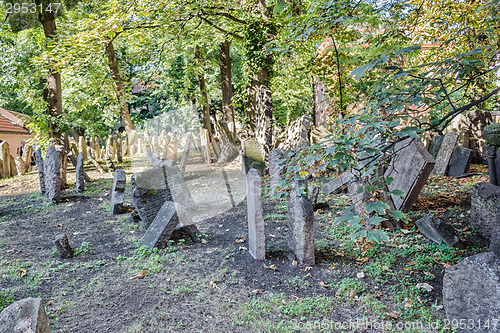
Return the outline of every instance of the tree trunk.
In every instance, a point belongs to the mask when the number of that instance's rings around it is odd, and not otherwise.
[[[224,118],[224,120],[228,126],[234,140],[236,134],[234,110],[232,103],[232,98],[233,94],[232,87],[231,68],[230,49],[230,42],[226,40],[220,45],[219,51],[220,57],[221,87],[222,87],[222,107]]]
[[[114,47],[111,40],[106,47],[106,51],[112,79],[114,80],[116,87],[116,91],[118,102],[120,105],[120,112],[123,123],[127,134],[134,129],[127,103],[125,96],[125,91],[122,79],[119,73]]]
[[[209,107],[208,100],[208,96],[206,91],[206,87],[202,63],[202,55],[201,50],[198,45],[195,48],[195,57],[197,66],[198,74],[199,85],[201,97],[201,103],[203,111],[204,126],[208,133],[207,142],[210,143],[211,141],[217,159],[221,151],[217,151],[217,147],[214,139],[212,134]]]

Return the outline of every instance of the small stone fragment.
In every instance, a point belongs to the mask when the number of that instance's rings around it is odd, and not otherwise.
[[[67,235],[65,234],[61,234],[56,237],[56,238],[54,242],[57,248],[59,255],[62,259],[66,259],[71,258],[74,256],[74,252],[70,245],[69,246],[69,241]]]

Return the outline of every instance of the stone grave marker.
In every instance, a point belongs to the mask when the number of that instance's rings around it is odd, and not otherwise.
[[[442,143],[435,160],[435,165],[432,174],[437,175],[446,175],[451,157],[455,149],[459,135],[455,132],[450,132],[445,135]]]
[[[322,193],[325,195],[342,193],[347,191],[350,185],[354,182],[356,178],[354,174],[350,170],[343,173],[336,178],[324,185],[321,189]]]
[[[182,175],[184,175],[191,148],[193,139],[193,137],[190,133],[187,137],[183,153],[180,164],[180,170]]]
[[[35,162],[37,166],[39,178],[40,188],[41,193],[45,195],[45,189],[44,170],[44,162],[42,157],[41,148],[38,148],[35,152]]]
[[[500,258],[500,223],[493,228],[490,240],[489,251],[493,252],[498,257],[496,258]]]
[[[269,172],[270,178],[270,190],[271,196],[275,196],[277,189],[279,180],[282,178],[285,171],[284,161],[279,161],[283,159],[283,154],[281,150],[276,148],[271,150],[268,157]]]
[[[500,187],[486,182],[480,182],[475,185],[471,195],[471,223],[485,239],[490,239],[494,227],[500,224]]]
[[[284,151],[290,150],[302,146],[309,146],[309,137],[308,132],[311,125],[312,120],[310,115],[304,115],[299,118],[293,121],[289,124],[287,132],[287,136],[284,142],[280,143],[278,148]]]
[[[124,193],[126,185],[126,175],[124,170],[117,169],[114,173],[113,187],[111,193],[111,213],[114,215],[121,214],[124,210],[123,204],[124,200]]]
[[[242,157],[243,161],[242,162],[243,172],[246,174],[252,168],[256,169],[261,175],[265,175],[265,169],[266,171],[265,162],[265,154],[264,149],[261,143],[255,138],[249,138],[246,140],[242,141],[242,148],[243,152]]]
[[[84,161],[84,157],[82,152],[80,152],[77,159],[76,172],[76,191],[80,193],[84,191],[85,187],[85,182]]]
[[[41,298],[24,298],[26,299],[19,300],[11,304],[0,313],[0,332],[7,333],[50,333],[51,331],[49,324],[49,319],[43,306]]]
[[[177,159],[178,144],[178,140],[174,140],[168,144],[167,150],[167,154],[166,159],[176,161]]]
[[[162,162],[162,161],[158,155],[156,154],[155,154],[149,150],[147,150],[146,155],[148,160],[153,168],[160,167]]]
[[[450,160],[448,172],[448,176],[455,178],[461,176],[468,171],[472,160],[473,151],[469,149],[461,147],[456,147]]]
[[[455,232],[451,227],[441,220],[430,215],[427,215],[420,219],[416,221],[416,225],[421,234],[436,243],[440,244],[441,242],[449,247],[453,247],[458,245],[460,241]]]
[[[10,161],[10,150],[9,145],[7,141],[3,141],[0,145],[0,158],[2,162],[3,170],[3,177],[6,178],[10,177],[11,173],[10,166],[11,166]]]
[[[59,152],[57,151],[55,146],[50,146],[48,147],[44,163],[44,170],[45,192],[46,198],[51,202],[59,202],[61,195],[61,183],[60,168],[61,166],[59,156]]]
[[[498,319],[500,312],[500,258],[496,257],[493,251],[476,255],[466,258],[457,264],[446,268],[443,280],[443,303],[446,315],[451,324],[456,323],[455,328],[459,328],[459,332],[500,332],[500,325],[497,321],[495,328],[493,318]],[[474,321],[476,329],[472,330],[470,328],[460,329],[459,324],[464,321],[467,322]],[[487,329],[484,324],[489,321],[490,325]],[[480,322],[483,326],[478,326]]]
[[[434,157],[432,158],[436,159],[439,151],[444,139],[444,135],[440,135],[433,137],[429,147],[429,153]]]
[[[394,181],[388,186],[389,192],[398,189],[404,191],[403,197],[391,195],[392,199],[397,210],[409,210],[421,191],[431,172],[434,166],[435,161],[419,139],[410,138],[397,143],[394,148],[395,152],[389,167],[385,173],[385,178],[392,177]]]
[[[307,182],[304,180],[294,183],[288,203],[287,226],[288,224],[288,245],[290,249],[294,254],[300,264],[309,265],[315,265],[314,242],[314,216],[312,204],[309,198],[304,195],[300,197],[297,196],[299,186],[307,186]]]
[[[56,246],[58,252],[61,259],[66,259],[71,258],[74,256],[74,252],[70,245],[69,246],[69,241],[67,235],[65,234],[61,234],[56,237],[54,243]]]
[[[249,250],[250,254],[257,260],[261,260],[265,259],[265,233],[264,231],[265,227],[264,223],[261,193],[262,193],[261,178],[258,171],[252,168],[249,171],[246,176],[247,194],[247,206]]]

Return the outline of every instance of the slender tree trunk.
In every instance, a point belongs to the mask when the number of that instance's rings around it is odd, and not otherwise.
[[[199,85],[201,96],[201,103],[203,111],[204,126],[208,133],[207,142],[211,142],[213,147],[214,147],[214,151],[217,156],[221,153],[218,151],[218,147],[212,134],[209,107],[208,100],[208,96],[206,91],[206,87],[203,69],[202,59],[202,55],[201,50],[198,45],[195,48],[195,58],[197,66],[198,74]]]
[[[123,123],[127,134],[134,129],[127,103],[125,96],[125,91],[122,79],[119,73],[114,47],[111,40],[106,47],[106,51],[108,59],[108,63],[110,68],[111,74],[116,86],[116,92],[118,101],[120,104],[120,112]]]
[[[232,98],[233,94],[232,87],[231,68],[230,49],[230,42],[226,40],[220,45],[219,51],[220,57],[221,87],[222,87],[222,105],[224,120],[228,126],[234,140],[236,132],[234,110],[232,103]]]

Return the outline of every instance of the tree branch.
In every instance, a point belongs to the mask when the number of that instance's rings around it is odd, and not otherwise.
[[[232,32],[230,32],[219,27],[201,15],[198,15],[199,18],[211,26],[223,33],[226,34],[230,35],[235,38],[239,40],[243,40],[243,37]]]

